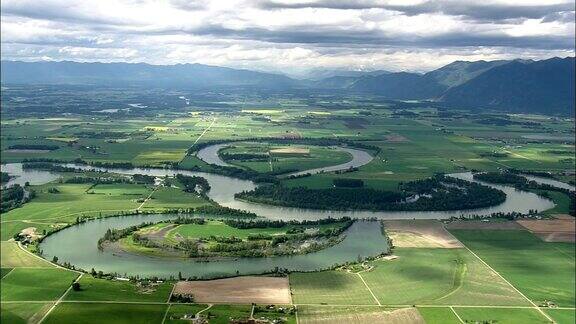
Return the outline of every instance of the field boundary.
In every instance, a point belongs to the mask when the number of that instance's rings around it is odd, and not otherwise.
[[[464,244],[463,244],[465,248],[481,262],[497,275],[505,282],[524,298],[534,307],[531,307],[535,309],[539,312],[547,319],[551,321],[552,323],[556,323],[556,321],[554,320],[539,307],[530,299],[513,285],[505,278],[498,272],[482,259],[480,257]]]
[[[368,290],[372,296],[373,298],[376,302],[378,306],[382,306],[380,302],[371,289],[367,284],[364,279],[361,275],[361,272],[357,272],[359,273],[356,273],[364,284],[365,286]]]
[[[450,309],[458,319],[460,322],[461,323],[466,323],[463,320],[455,310],[454,310],[453,306],[448,307],[450,308]]]
[[[39,321],[38,323],[40,324],[44,322],[44,321],[48,316],[56,307],[56,306],[60,304],[60,303],[69,292],[72,288],[72,284],[71,284],[61,297],[55,302]],[[83,274],[82,272],[73,282],[74,283],[78,282],[81,278],[82,278]]]

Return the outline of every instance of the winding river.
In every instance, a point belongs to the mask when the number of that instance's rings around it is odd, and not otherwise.
[[[268,258],[242,258],[208,262],[198,262],[188,259],[161,258],[98,250],[96,242],[108,228],[123,228],[147,221],[158,221],[175,217],[174,215],[136,215],[98,219],[64,229],[48,237],[41,243],[40,248],[48,260],[57,255],[60,262],[68,262],[86,270],[93,268],[107,272],[147,276],[153,275],[167,277],[181,272],[186,276],[209,277],[234,275],[237,271],[242,274],[260,273],[272,270],[277,267],[292,270],[309,271],[327,268],[336,263],[354,260],[359,256],[374,256],[388,250],[387,242],[380,232],[380,228],[375,221],[358,221],[347,230],[345,239],[338,245],[311,254]],[[128,175],[137,174],[145,174],[153,176],[173,176],[179,174],[205,177],[211,186],[208,196],[222,206],[249,211],[270,219],[297,220],[313,220],[331,217],[341,217],[391,219],[445,219],[453,216],[486,215],[499,212],[517,212],[526,213],[530,210],[546,210],[554,207],[554,203],[535,194],[518,190],[506,186],[485,184],[506,192],[507,198],[505,202],[497,206],[472,210],[413,212],[387,211],[326,211],[265,205],[235,200],[234,194],[246,190],[253,190],[256,186],[253,182],[214,174],[181,170],[136,168],[130,169],[108,169],[67,163],[66,166],[82,169],[116,173]],[[23,170],[20,164],[1,165],[4,171],[17,176],[14,181],[28,179],[31,184],[41,184],[55,180],[59,175],[50,172],[33,170]],[[315,169],[314,172],[325,172],[360,166],[369,162],[366,151],[341,147],[353,156],[352,160],[345,164],[324,168]],[[203,149],[200,158],[213,162],[220,160],[216,152],[227,144],[219,144]],[[474,182],[471,173],[458,173],[451,176]]]

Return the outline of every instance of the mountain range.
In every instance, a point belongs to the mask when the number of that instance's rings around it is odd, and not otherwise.
[[[472,109],[488,109],[512,112],[528,112],[567,115],[575,115],[575,57],[566,57],[536,61],[528,60],[471,61],[457,61],[424,74],[404,72],[373,71],[369,72],[337,70],[317,71],[315,79],[297,80],[284,75],[240,69],[194,64],[161,65],[118,63],[41,62],[1,61],[0,72],[2,84],[78,84],[120,86],[182,87],[188,88],[245,87],[266,90],[298,91],[304,89],[313,89],[343,93],[363,93],[398,100],[428,100],[442,103],[449,107]]]

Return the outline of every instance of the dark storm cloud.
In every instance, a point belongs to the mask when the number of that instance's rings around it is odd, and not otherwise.
[[[346,46],[361,46],[374,47],[397,46],[434,48],[483,46],[487,47],[492,46],[505,47],[548,49],[566,49],[573,48],[575,44],[573,37],[551,36],[531,36],[513,37],[500,33],[481,35],[475,35],[465,32],[459,33],[455,32],[432,36],[389,36],[379,30],[350,30],[326,28],[315,26],[306,26],[294,27],[284,30],[271,30],[262,28],[230,29],[216,24],[198,29],[186,31],[186,33],[198,35],[206,35],[221,38],[252,40],[274,43],[311,44],[318,46],[331,46],[335,45]]]
[[[540,19],[548,16],[565,12],[573,12],[575,7],[574,3],[569,3],[546,5],[520,5],[498,4],[484,4],[478,1],[471,2],[458,0],[432,0],[414,5],[396,5],[388,4],[378,1],[360,1],[322,0],[315,2],[285,2],[287,3],[264,0],[257,3],[259,7],[265,9],[288,9],[311,8],[320,8],[350,10],[368,9],[372,9],[376,8],[397,11],[409,16],[430,13],[438,13],[455,16],[463,16],[474,19],[481,20],[493,21],[522,18]]]

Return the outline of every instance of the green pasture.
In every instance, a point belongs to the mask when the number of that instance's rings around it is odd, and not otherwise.
[[[166,302],[170,294],[173,285],[169,283],[153,283],[143,286],[130,282],[95,278],[86,273],[79,281],[81,287],[81,291],[71,291],[66,295],[65,300],[76,301],[103,301],[158,302]]]
[[[1,280],[2,287],[1,298],[2,301],[51,301],[56,300],[61,297],[70,286],[73,280],[77,278],[78,274],[74,272],[57,268],[34,269],[32,268],[15,268],[10,274]]]
[[[46,303],[39,302],[35,303],[0,303],[0,323],[20,324],[37,323],[42,317],[49,309],[52,305],[52,303]]]
[[[529,298],[538,304],[548,300],[560,306],[567,307],[575,307],[575,289],[576,281],[574,251],[575,244],[565,243],[547,243],[526,231],[493,231],[451,230],[454,235],[475,253]]]
[[[478,308],[454,307],[455,312],[460,316],[465,323],[500,323],[523,324],[535,324],[542,323],[540,324],[550,323],[550,321],[536,309],[514,309],[506,308],[508,309],[496,308]]]
[[[508,284],[465,249],[401,248],[394,248],[394,254],[399,257],[394,260],[373,261],[374,269],[361,274],[365,281],[382,304],[397,305],[407,304],[426,305],[495,305],[526,306],[530,304]]]
[[[102,303],[84,303],[80,304],[63,302],[56,306],[56,308],[51,312],[43,323],[51,324],[70,323],[97,324],[104,323],[117,324],[129,323],[138,324],[161,323],[168,305],[150,304],[124,304]]]
[[[358,275],[341,271],[321,271],[323,272],[301,273],[292,273],[289,277],[293,301],[296,304],[310,304],[349,305],[375,305],[377,304],[372,296]]]

